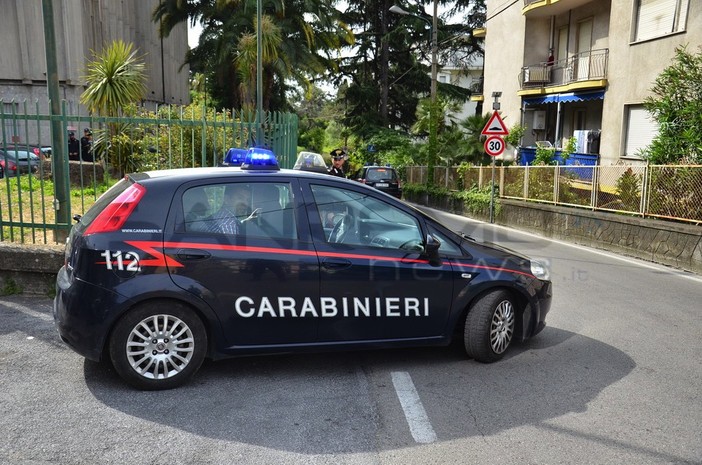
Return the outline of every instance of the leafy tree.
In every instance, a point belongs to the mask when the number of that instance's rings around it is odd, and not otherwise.
[[[702,46],[696,55],[688,52],[686,46],[676,48],[674,61],[657,78],[651,91],[654,95],[644,100],[645,107],[659,124],[659,132],[650,145],[641,152],[652,164],[697,164],[702,163],[702,96]]]
[[[188,53],[185,59],[193,71],[204,73],[209,79],[209,90],[219,106],[231,108],[240,108],[251,101],[256,72],[255,66],[256,0],[161,0],[153,13],[154,21],[160,21],[160,35],[165,36],[178,24],[185,21],[200,22],[203,27],[199,45]],[[315,77],[335,66],[329,55],[351,39],[349,32],[338,19],[339,12],[334,8],[335,0],[268,0],[263,3],[262,21],[263,53],[263,110],[289,110],[287,99],[290,81],[307,88]]]
[[[327,145],[326,129],[330,122],[338,120],[343,113],[342,109],[326,95],[324,91],[318,87],[314,86],[307,91],[300,88],[295,89],[292,100],[294,101],[293,108],[299,118],[298,128],[299,130],[298,145],[301,149],[325,154]],[[340,134],[340,138],[344,137]]]
[[[422,0],[410,5],[406,2],[402,5],[413,16],[399,16],[388,12],[394,2],[389,0],[374,2],[351,0],[342,18],[356,33],[354,46],[340,63],[338,75],[332,76],[332,82],[348,82],[348,89],[340,94],[347,108],[343,122],[359,140],[368,141],[387,129],[427,136],[429,132],[430,106],[428,96],[431,83],[430,70],[431,56],[429,18],[422,7],[433,0]],[[437,32],[440,52],[438,59],[440,67],[446,65],[468,68],[482,51],[479,41],[470,34],[473,28],[484,25],[485,5],[483,0],[473,1],[454,1],[454,7],[448,14],[456,24],[449,25],[440,17]],[[417,163],[422,163],[431,158],[450,165],[462,159],[463,155],[459,149],[464,139],[454,121],[446,121],[446,116],[456,111],[452,106],[469,98],[470,91],[445,83],[438,83],[438,116],[437,140],[435,146],[437,153],[429,157],[427,144],[417,144],[408,155]],[[426,21],[415,16],[426,16]],[[460,57],[451,62],[450,57]]]

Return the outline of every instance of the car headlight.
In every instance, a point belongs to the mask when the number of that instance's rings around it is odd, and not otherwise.
[[[541,280],[550,280],[550,274],[548,268],[546,264],[538,260],[530,260],[531,268],[531,273],[536,277]]]

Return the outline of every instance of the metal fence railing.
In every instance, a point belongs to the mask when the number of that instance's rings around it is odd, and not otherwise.
[[[552,62],[543,62],[526,65],[521,68],[520,79],[521,89],[566,85],[581,81],[606,79],[608,70],[608,49],[598,49],[585,51],[563,59]]]
[[[501,198],[513,199],[624,213],[633,215],[702,224],[702,165],[592,166],[504,166],[496,167],[495,181]],[[486,189],[492,184],[491,166],[478,166],[460,170],[461,176],[457,167],[435,167],[433,184],[451,190],[467,189],[473,186]],[[413,166],[406,168],[406,179],[408,183],[427,184],[427,167]]]
[[[48,115],[48,102],[20,102],[0,100],[0,165],[3,175],[0,181],[0,241],[45,244],[54,244],[71,228],[71,222],[57,221],[58,197],[53,173],[65,173],[64,186],[69,186],[68,219],[76,213],[81,214],[124,173],[157,169],[200,166],[218,166],[229,148],[265,145],[274,150],[282,167],[293,167],[297,150],[297,115],[267,111],[259,123],[255,112],[221,111],[195,106],[165,106],[150,110],[142,108],[134,109],[129,116],[103,117],[79,114],[70,110],[71,105],[63,102],[61,115]],[[59,120],[66,133],[74,131],[77,139],[83,135],[83,128],[90,128],[93,133],[92,156],[85,157],[81,148],[79,160],[67,161],[51,155],[51,121]],[[13,161],[14,155],[27,157],[27,153],[34,153],[42,160],[33,161],[26,158]]]

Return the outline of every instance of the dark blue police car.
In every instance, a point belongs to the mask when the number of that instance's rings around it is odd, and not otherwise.
[[[156,171],[128,175],[102,196],[73,227],[65,250],[65,264],[58,273],[53,315],[61,338],[78,353],[91,360],[110,359],[118,373],[131,385],[140,389],[165,389],[181,385],[196,372],[205,358],[217,359],[228,356],[310,350],[349,349],[448,344],[457,334],[463,340],[467,355],[483,363],[499,360],[514,340],[523,340],[543,330],[551,301],[551,285],[543,265],[520,255],[455,234],[432,218],[378,190],[342,178],[304,171],[280,170],[270,152],[250,148],[242,168],[202,168]]]

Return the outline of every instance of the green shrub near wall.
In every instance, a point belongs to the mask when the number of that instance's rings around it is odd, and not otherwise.
[[[461,190],[457,191],[435,186],[429,186],[417,184],[403,184],[403,196],[406,200],[441,209],[460,214],[464,213],[479,217],[489,217],[490,199],[490,186],[480,189],[474,186],[467,190]],[[495,214],[499,214],[500,208],[499,196],[495,196]]]

